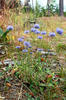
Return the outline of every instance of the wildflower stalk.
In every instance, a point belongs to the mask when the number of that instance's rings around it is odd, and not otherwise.
[[[9,31],[10,30],[6,30],[6,33],[5,31],[1,37],[4,39]]]

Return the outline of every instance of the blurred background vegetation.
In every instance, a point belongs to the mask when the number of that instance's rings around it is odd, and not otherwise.
[[[46,7],[41,7],[43,6],[39,5],[38,0],[36,0],[36,5],[34,8],[33,1],[33,0],[32,1],[32,5],[33,6],[29,5],[30,0],[24,0],[24,4],[21,3],[21,0],[0,0],[0,12],[2,8],[3,10],[4,8],[9,9],[7,8],[12,9],[16,9],[16,14],[17,12],[28,13],[26,12],[31,13],[32,13],[36,16],[34,17],[40,17],[47,16],[45,17],[50,16],[48,17],[57,15],[60,16],[66,16],[66,12],[64,10],[64,0],[59,0],[59,5],[60,6],[56,5],[56,0],[47,0],[47,4]]]

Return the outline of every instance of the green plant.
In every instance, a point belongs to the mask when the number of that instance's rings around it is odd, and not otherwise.
[[[56,48],[57,52],[64,51],[66,50],[66,44],[60,43],[59,43]]]
[[[66,12],[64,12],[64,16],[66,17]]]
[[[8,26],[5,32],[4,33],[1,27],[0,30],[0,40],[2,40],[6,39],[8,33],[12,30],[13,30],[13,26]]]

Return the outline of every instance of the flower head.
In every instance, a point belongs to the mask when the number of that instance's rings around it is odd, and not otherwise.
[[[40,39],[44,38],[41,36],[36,37],[39,39]]]
[[[40,32],[41,31],[37,30],[36,29],[35,34],[40,34]]]
[[[9,25],[7,28],[8,31],[13,30],[13,26]]]
[[[20,49],[21,47],[20,46],[16,46],[16,49]]]
[[[35,24],[34,27],[34,28],[38,28],[39,29],[40,28],[39,24]]]
[[[35,32],[37,30],[35,28],[31,28],[31,32]]]
[[[24,41],[24,46],[29,47],[31,46],[30,42]]]
[[[30,46],[29,44],[29,48],[32,48],[31,44]]]
[[[24,34],[28,34],[29,32],[29,30],[25,30],[24,33]]]
[[[44,35],[46,34],[46,31],[42,31],[41,34]]]
[[[59,28],[57,28],[56,31],[58,34],[62,35],[63,31],[63,29]]]
[[[37,48],[37,52],[38,51],[40,52],[44,50],[41,48]]]
[[[29,51],[27,49],[23,49],[22,52],[25,53]]]
[[[50,32],[49,35],[51,37],[55,37],[57,35],[53,32]]]
[[[31,55],[33,52],[30,52]]]
[[[20,42],[23,42],[23,39],[22,38],[18,38],[19,43]]]

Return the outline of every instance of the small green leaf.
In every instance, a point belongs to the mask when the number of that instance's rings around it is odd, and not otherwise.
[[[5,31],[1,37],[3,38],[6,38],[7,34],[8,32],[9,34],[9,30],[6,30],[6,33]]]
[[[3,34],[3,31],[0,27],[0,35]]]
[[[10,82],[10,77],[7,77],[5,80],[5,82]]]
[[[48,87],[54,87],[54,86],[51,82],[50,84],[49,82]]]
[[[15,75],[18,79],[19,77],[19,72],[16,72]]]
[[[40,100],[40,96],[39,98],[38,96],[36,100]]]
[[[55,92],[53,95],[53,99],[54,98],[57,96]]]
[[[0,77],[3,75],[1,71],[0,73]]]
[[[41,83],[40,86],[42,87],[46,86],[46,84]]]

